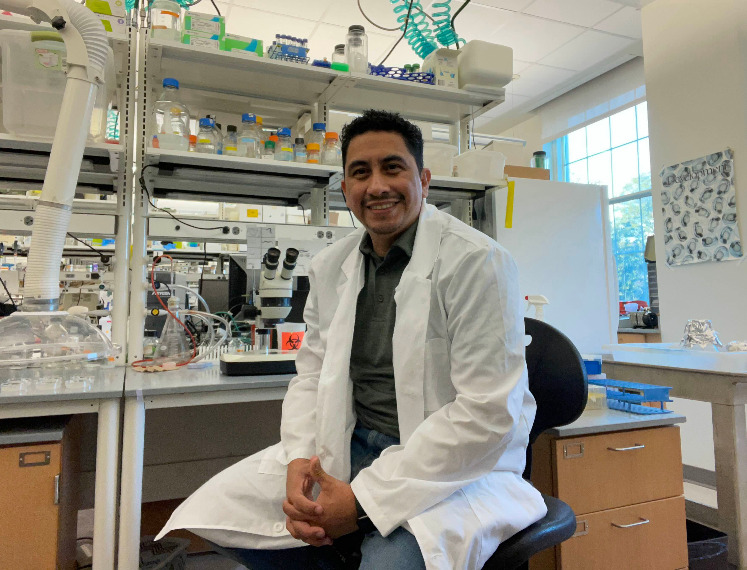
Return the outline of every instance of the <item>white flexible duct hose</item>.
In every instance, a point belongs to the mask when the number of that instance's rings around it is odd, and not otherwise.
[[[82,37],[88,55],[89,69],[83,69],[79,66],[69,65],[67,81],[42,192],[35,212],[31,246],[24,285],[24,300],[22,311],[57,310],[59,306],[59,266],[71,214],[75,190],[90,123],[97,87],[97,78],[102,78],[108,54],[108,43],[105,31],[99,19],[88,9],[72,0],[59,0],[60,4],[67,10],[70,20],[66,25],[72,26]],[[74,42],[76,38],[74,33],[62,33],[66,42]],[[68,52],[74,51],[68,45]]]

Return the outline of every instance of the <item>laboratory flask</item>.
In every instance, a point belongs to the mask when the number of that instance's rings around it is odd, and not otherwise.
[[[164,78],[163,83],[163,90],[154,106],[154,118],[155,126],[153,138],[157,141],[158,147],[163,150],[180,150],[187,151],[189,147],[189,109],[179,101],[179,82],[172,78]]]
[[[168,307],[173,316],[168,315],[162,330],[156,351],[156,357],[167,361],[182,362],[188,361],[191,357],[192,353],[190,342],[185,329],[177,320],[181,320],[179,314],[181,308],[179,300],[176,296],[171,296],[168,301]]]

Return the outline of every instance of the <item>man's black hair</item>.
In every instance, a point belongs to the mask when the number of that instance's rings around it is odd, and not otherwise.
[[[362,116],[358,117],[343,127],[341,134],[342,158],[344,167],[346,163],[347,150],[353,138],[368,132],[393,132],[402,136],[409,151],[415,159],[419,173],[423,168],[423,140],[422,133],[419,127],[402,117],[397,113],[371,109],[364,111]]]

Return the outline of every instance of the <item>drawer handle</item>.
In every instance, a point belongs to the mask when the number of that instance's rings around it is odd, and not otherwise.
[[[636,444],[636,445],[628,447],[616,448],[612,447],[608,447],[608,450],[617,452],[634,450],[638,449],[642,449],[646,446],[642,444]]]
[[[614,527],[623,529],[628,528],[639,526],[650,523],[650,520],[640,517],[640,521],[635,523],[624,525],[617,524],[615,523],[611,523]]]

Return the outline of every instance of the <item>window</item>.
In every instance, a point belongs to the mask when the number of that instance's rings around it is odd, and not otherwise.
[[[644,102],[577,130],[546,145],[545,149],[552,158],[551,168],[553,179],[578,183],[606,185],[609,189],[611,241],[617,267],[620,301],[644,300],[649,304],[649,296],[646,263],[643,256],[647,236],[654,234],[653,219],[647,112],[647,104]]]

